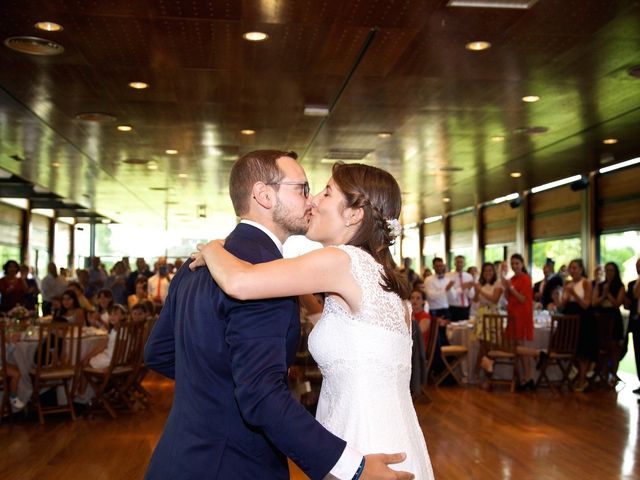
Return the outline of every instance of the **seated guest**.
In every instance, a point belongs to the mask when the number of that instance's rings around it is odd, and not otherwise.
[[[54,320],[62,320],[79,325],[84,326],[86,321],[85,310],[80,305],[76,292],[72,289],[67,289],[62,296],[62,307],[58,318],[54,318]]]
[[[125,307],[119,304],[114,304],[108,318],[108,324],[109,334],[107,347],[90,358],[88,363],[92,368],[99,369],[107,368],[110,364],[113,354],[115,346],[117,327],[127,319],[127,312]]]
[[[428,343],[429,328],[431,324],[431,316],[424,308],[426,300],[426,295],[422,290],[414,289],[410,295],[410,300],[412,308],[412,320],[415,320],[422,335],[426,347],[427,341]]]
[[[117,261],[112,270],[111,275],[107,278],[105,286],[111,290],[114,302],[120,304],[125,305],[127,302],[127,284],[126,286],[127,278],[125,264],[121,261]]]
[[[68,285],[68,288],[74,291],[79,302],[82,308],[87,312],[93,312],[95,309],[93,305],[85,295],[82,287],[80,283],[71,281]]]
[[[17,396],[17,390],[21,375],[16,365],[7,362],[6,367],[7,376],[9,379],[9,394],[10,404],[13,412],[21,410],[25,407],[25,403],[20,400]],[[8,356],[13,351],[14,347],[13,343],[20,339],[20,332],[16,332],[7,338],[6,348]],[[2,360],[0,357],[0,371],[3,369]],[[5,328],[4,325],[0,325],[0,328]]]
[[[129,296],[127,300],[128,305],[129,309],[133,309],[131,308],[144,300],[148,300],[153,301],[152,297],[148,293],[148,282],[147,277],[142,276],[136,280],[135,285],[135,293]]]
[[[137,270],[130,273],[127,279],[127,291],[128,295],[135,295],[135,285],[137,280],[141,277],[150,278],[154,273],[150,271],[148,266],[144,258],[140,257],[136,259]]]
[[[114,303],[114,299],[110,289],[102,289],[97,293],[95,310],[89,314],[89,324],[98,328],[108,329],[109,323],[109,316]]]
[[[61,295],[57,295],[51,298],[50,314],[52,317],[54,319],[60,316],[60,313],[62,309],[62,293]]]
[[[140,305],[145,309],[146,315],[147,320],[150,320],[157,316],[158,312],[156,310],[156,306],[152,301],[147,299],[148,300],[143,300],[136,305]]]

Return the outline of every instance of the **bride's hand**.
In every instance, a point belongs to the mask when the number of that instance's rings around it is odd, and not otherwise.
[[[198,244],[197,246],[198,252],[192,253],[190,257],[193,261],[189,265],[190,270],[194,271],[197,267],[205,266],[206,264],[204,257],[205,253],[219,247],[224,247],[224,240],[213,240],[205,244]]]

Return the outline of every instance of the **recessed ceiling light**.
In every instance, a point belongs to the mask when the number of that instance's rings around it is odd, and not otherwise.
[[[607,138],[602,141],[603,144],[609,145],[616,144],[618,141],[618,139],[614,138]]]
[[[379,132],[377,135],[378,137],[384,139],[389,138],[393,135],[392,134],[391,132]]]
[[[510,173],[510,176],[514,178],[518,178],[522,176],[522,173],[520,172],[514,172]]]
[[[244,135],[253,135],[255,134],[255,130],[247,129],[242,129],[240,133]]]
[[[158,165],[156,164],[151,163],[147,165],[147,169],[152,170],[156,170],[158,169]]]
[[[536,102],[540,100],[540,97],[535,95],[528,95],[523,97],[522,96],[522,101],[529,103],[531,103]]]
[[[491,137],[491,140],[494,142],[501,142],[505,140],[505,137],[503,136],[497,135],[499,136],[495,136]]]
[[[443,200],[443,202],[447,203],[451,201],[451,199],[447,197],[445,197],[441,200]]]
[[[124,132],[128,132],[133,130],[133,127],[129,125],[118,125],[117,128],[120,131]]]
[[[188,176],[188,174],[184,173],[180,173],[178,176],[178,177],[183,178],[187,178]]]
[[[488,49],[491,47],[491,43],[486,41],[474,41],[466,44],[465,47],[467,50],[476,51],[480,51]]]
[[[247,32],[243,34],[243,38],[246,40],[254,42],[259,42],[268,39],[268,35],[266,33],[257,31],[250,31],[252,32]]]
[[[43,22],[39,22],[34,25],[36,29],[52,32],[62,31],[63,27],[60,25],[56,23],[47,21],[41,21]]]
[[[60,167],[61,165],[61,164],[57,162],[53,162],[51,165],[51,167],[56,168]]]
[[[165,150],[165,153],[170,155],[174,155],[178,154],[178,150],[172,149],[169,149]]]
[[[50,56],[62,54],[64,51],[64,47],[54,42],[42,38],[27,36],[22,36],[18,37],[10,37],[5,40],[4,43],[8,48],[22,53],[41,56]]]
[[[111,220],[107,219],[103,219],[102,218],[101,223],[106,224],[110,224],[111,222]]]
[[[305,116],[324,117],[328,116],[330,113],[329,107],[325,105],[306,105],[303,112]]]
[[[134,89],[145,89],[149,87],[149,84],[145,82],[135,81],[128,83],[128,86]]]

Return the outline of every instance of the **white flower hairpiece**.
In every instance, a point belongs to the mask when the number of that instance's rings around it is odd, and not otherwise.
[[[386,219],[387,228],[391,237],[394,238],[398,237],[402,232],[402,226],[399,221],[398,219]]]

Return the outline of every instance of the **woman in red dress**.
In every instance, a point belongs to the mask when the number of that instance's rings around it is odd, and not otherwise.
[[[508,337],[516,340],[519,345],[526,341],[532,341],[534,329],[533,314],[533,297],[532,282],[525,267],[523,257],[519,254],[512,254],[510,261],[514,276],[510,279],[503,279],[503,284],[507,301],[508,323],[506,333]],[[520,356],[523,373],[522,377],[524,389],[532,389],[534,385],[532,374],[531,359],[529,356]]]

